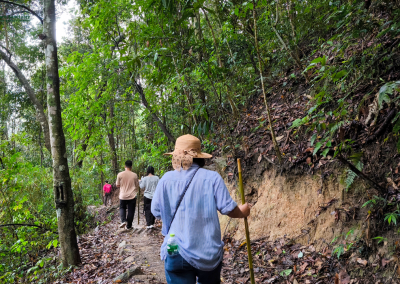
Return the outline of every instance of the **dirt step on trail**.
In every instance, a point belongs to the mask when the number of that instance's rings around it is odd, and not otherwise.
[[[132,230],[120,229],[119,209],[116,205],[112,208],[102,206],[97,208],[93,208],[97,214],[97,218],[108,223],[97,227],[91,232],[87,234],[79,236],[78,242],[80,249],[82,264],[63,279],[54,283],[99,283],[103,284],[114,283],[141,283],[162,284],[166,283],[164,271],[164,264],[160,259],[159,253],[163,238],[161,234],[161,224],[157,222],[154,229],[146,229],[145,217],[140,209],[140,222],[138,225],[137,212],[136,210]]]
[[[140,213],[139,225],[137,219],[137,212],[136,212],[132,230],[120,229],[115,232],[115,235],[121,238],[118,249],[118,254],[124,258],[123,262],[128,266],[136,266],[140,265],[142,269],[143,275],[134,275],[128,283],[166,283],[164,271],[164,263],[161,261],[159,253],[161,244],[163,239],[161,233],[160,227],[156,227],[153,229],[148,230],[145,226],[145,219],[142,213]]]

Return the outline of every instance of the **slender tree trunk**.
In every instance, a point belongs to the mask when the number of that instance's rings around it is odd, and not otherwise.
[[[44,7],[43,12],[44,18],[43,29],[45,36],[44,40],[45,44],[45,51],[47,94],[48,116],[51,147],[51,151],[53,159],[53,180],[54,192],[58,222],[59,241],[61,248],[61,257],[64,267],[71,265],[77,265],[81,262],[79,252],[74,224],[74,202],[68,165],[65,138],[62,124],[59,83],[58,63],[55,26],[56,22],[55,7],[55,0],[43,0]]]
[[[145,96],[143,89],[140,84],[137,83],[135,79],[133,82],[134,82],[136,90],[139,94],[143,105],[147,108],[153,118],[158,124],[161,129],[168,139],[170,141],[173,143],[175,143],[175,139],[164,124],[162,122],[158,116],[154,113]]]
[[[255,0],[253,0],[253,9],[254,31],[254,38],[256,51],[259,64],[259,70],[261,81],[263,95],[267,113],[268,121],[269,121],[272,140],[277,157],[278,157],[279,163],[281,163],[282,159],[279,147],[276,140],[275,133],[273,127],[272,120],[269,107],[267,100],[264,83],[263,76],[262,68],[261,59],[258,43],[257,34],[257,25],[256,8],[256,4]]]
[[[116,149],[116,144],[114,134],[114,127],[113,125],[107,135],[109,141],[109,145],[111,153],[111,158],[114,175],[115,179],[118,173],[118,159]],[[109,119],[111,123],[112,123],[114,116],[114,104],[112,101],[111,104],[109,112]],[[105,125],[107,123],[107,119],[105,114],[103,117]]]
[[[35,109],[36,113],[36,119],[41,124],[42,130],[44,134],[45,146],[50,153],[51,151],[50,144],[49,127],[42,103],[38,99],[35,92],[24,75],[15,63],[11,59],[11,54],[6,54],[4,51],[0,50],[0,58],[11,68],[18,79],[23,86],[31,101]]]
[[[278,39],[281,43],[284,49],[286,49],[295,62],[299,69],[303,70],[304,69],[301,63],[300,59],[298,55],[298,49],[297,45],[295,46],[296,50],[295,54],[283,40],[276,28],[276,26],[279,20],[279,0],[276,3],[276,16],[275,23],[271,25],[272,28],[276,35]],[[303,73],[307,83],[310,81],[310,80],[306,72]],[[293,40],[295,41],[295,32],[293,24],[292,27],[292,36],[294,36]],[[290,22],[292,25],[292,22],[290,16],[290,12],[289,10],[289,16]],[[254,0],[253,1],[254,5],[256,4]]]
[[[132,158],[136,158],[136,145],[137,141],[136,141],[135,120],[135,115],[134,108],[132,108],[132,133],[133,143],[131,143],[132,147]]]
[[[40,165],[42,168],[43,164],[44,156],[42,147],[41,138],[41,128],[39,128],[39,135],[38,139],[40,152],[40,158],[41,162]]]
[[[218,43],[215,36],[214,30],[213,28],[206,12],[203,8],[201,8],[205,16],[206,21],[210,29],[212,36],[217,55],[219,64],[219,67],[223,68],[222,61],[220,55],[220,51]],[[224,84],[226,88],[226,94],[227,98],[232,110],[233,114],[235,118],[239,118],[239,111],[234,101],[231,96],[230,92],[227,85],[226,84],[226,79],[224,74],[223,76],[224,80]]]
[[[103,153],[101,150],[100,157],[101,173],[101,180],[100,191],[100,195],[102,199],[104,205],[105,197],[103,193],[102,188],[102,187],[105,183],[104,173],[103,171],[103,167],[102,167],[104,163],[103,158]],[[105,205],[107,205],[106,203]]]

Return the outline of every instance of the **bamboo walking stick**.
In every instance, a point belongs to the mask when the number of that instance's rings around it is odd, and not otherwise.
[[[138,224],[139,226],[140,211],[140,207],[139,209],[140,205],[140,186],[138,189],[138,204],[137,202],[138,210],[138,215],[137,213],[138,219]]]
[[[251,244],[250,240],[248,223],[247,218],[244,218],[247,247],[249,265],[251,284],[255,284],[254,272],[253,267],[253,262],[251,248]],[[239,184],[239,189],[241,196],[242,204],[245,204],[245,197],[244,193],[242,176],[241,161],[240,159],[237,159],[238,166]]]

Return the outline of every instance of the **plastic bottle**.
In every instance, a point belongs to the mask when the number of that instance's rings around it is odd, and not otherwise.
[[[179,247],[175,237],[175,234],[170,234],[170,237],[167,242],[167,251],[168,255],[172,256],[175,255],[179,254]]]

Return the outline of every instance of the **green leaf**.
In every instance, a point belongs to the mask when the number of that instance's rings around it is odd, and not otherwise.
[[[200,138],[202,131],[201,123],[199,123],[197,130],[198,135]]]
[[[393,118],[391,122],[392,124],[397,122],[398,119],[400,115],[400,112],[398,112],[394,118]]]
[[[207,135],[209,134],[209,128],[210,130],[209,123],[207,122],[208,121],[204,122],[204,127],[203,131],[204,129],[204,134]]]
[[[312,113],[317,109],[318,105],[316,105],[312,107],[308,110],[308,114],[311,114]]]
[[[310,143],[312,147],[317,137],[317,133],[315,133],[311,138]]]
[[[380,108],[381,108],[384,101],[388,103],[390,103],[391,100],[390,99],[389,95],[385,93],[379,93],[378,103]]]
[[[342,70],[342,71],[335,73],[332,77],[333,81],[335,82],[339,80],[345,76],[347,75],[347,71],[346,70]]]
[[[400,154],[400,137],[399,139],[396,146],[397,146],[397,149]]]
[[[280,276],[287,276],[291,274],[292,270],[293,269],[288,269],[284,270],[280,272]]]
[[[315,147],[314,152],[313,150],[313,155],[315,155],[322,146],[323,144],[320,142],[318,142]]]
[[[324,157],[326,157],[326,156],[328,153],[330,149],[328,147],[326,150],[325,148],[321,155]]]
[[[316,64],[321,62],[325,59],[322,59],[325,57],[319,57],[317,58],[313,60],[312,60],[310,64]]]

